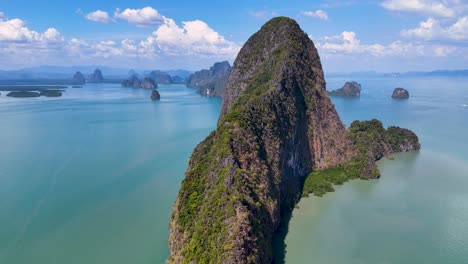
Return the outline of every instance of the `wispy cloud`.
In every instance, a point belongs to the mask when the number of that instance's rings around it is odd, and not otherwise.
[[[264,20],[269,19],[277,15],[275,11],[262,10],[258,10],[256,11],[252,11],[248,13],[255,18],[260,20]]]
[[[325,8],[331,8],[344,7],[353,5],[357,4],[357,1],[353,0],[346,1],[340,0],[326,0],[321,6]]]
[[[315,11],[302,11],[301,10],[300,15],[310,17],[316,18],[324,20],[328,20],[328,15],[325,11],[321,10],[317,10]]]
[[[455,11],[444,3],[439,1],[427,0],[387,0],[383,2],[382,1],[381,6],[389,10],[394,11],[411,12],[424,14],[443,17],[451,17],[455,16]]]
[[[369,56],[378,58],[391,57],[397,58],[422,57],[444,57],[455,53],[462,54],[468,50],[468,48],[459,47],[441,44],[428,44],[417,42],[407,42],[399,40],[394,41],[389,44],[362,44],[355,32],[349,31],[343,31],[340,35],[321,38],[315,41],[318,49],[323,57],[343,56],[352,55],[360,55],[362,60]]]
[[[90,13],[89,13],[84,17],[90,21],[103,23],[108,23],[112,21],[112,19],[108,13],[104,11],[98,10],[95,11]]]

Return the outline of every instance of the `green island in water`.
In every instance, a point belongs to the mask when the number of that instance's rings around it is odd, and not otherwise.
[[[268,22],[246,42],[238,54],[227,82],[221,113],[216,130],[197,146],[193,152],[171,216],[169,245],[170,249],[169,263],[274,263],[274,236],[282,225],[287,225],[290,213],[301,197],[313,193],[319,196],[333,190],[333,184],[340,184],[350,179],[372,179],[381,176],[374,162],[392,153],[420,149],[418,137],[410,130],[393,126],[385,129],[379,120],[356,121],[348,128],[342,123],[327,93],[320,57],[312,41],[293,19],[278,16]]]

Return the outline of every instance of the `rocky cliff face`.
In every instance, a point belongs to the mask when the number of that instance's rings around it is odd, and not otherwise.
[[[291,209],[300,196],[303,178],[314,168],[326,168],[348,161],[353,153],[351,140],[326,92],[323,73],[319,57],[313,43],[293,19],[281,17],[271,20],[249,39],[239,53],[227,83],[222,110],[217,129],[204,141],[198,145],[193,154],[172,214],[170,245],[171,253],[170,262],[177,263],[268,263],[272,261],[271,241],[274,231],[279,227],[283,214]]]
[[[187,86],[199,88],[199,93],[203,95],[210,96],[216,96],[220,97],[224,94],[226,83],[230,73],[231,69],[229,62],[225,61],[216,63],[208,70],[202,70],[194,73],[189,76],[187,80]]]

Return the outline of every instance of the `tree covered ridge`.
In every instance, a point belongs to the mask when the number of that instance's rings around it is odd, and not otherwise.
[[[354,145],[356,149],[356,156],[349,162],[336,167],[323,170],[314,171],[310,173],[304,182],[302,196],[306,197],[312,193],[317,196],[321,196],[326,193],[334,191],[333,185],[339,185],[349,180],[359,178],[363,179],[376,178],[380,177],[380,173],[375,163],[378,160],[393,153],[420,149],[420,144],[417,135],[411,130],[395,126],[391,126],[385,129],[380,121],[376,119],[368,121],[354,121],[348,129]]]

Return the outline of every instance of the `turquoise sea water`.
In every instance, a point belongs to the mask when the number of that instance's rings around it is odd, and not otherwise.
[[[6,98],[3,91],[0,100],[0,264],[44,264],[81,263],[94,264],[163,263],[168,254],[167,238],[170,212],[193,148],[215,128],[221,104],[221,100],[202,97],[184,86],[160,86],[161,102],[151,102],[147,90],[122,88],[114,84],[88,85],[81,89],[69,88],[61,98],[32,98],[24,99]],[[465,263],[468,258],[468,103],[468,78],[356,79],[364,88],[361,98],[353,100],[333,99],[344,122],[348,124],[355,119],[379,118],[387,125],[398,125],[413,129],[420,137],[423,148],[420,152],[395,155],[395,159],[378,162],[383,178],[373,181],[353,181],[337,188],[336,192],[317,198],[304,199],[293,213],[286,240],[286,263]],[[395,101],[390,98],[392,88],[402,86],[410,90],[411,98],[407,101]],[[338,88],[346,79],[327,79],[329,89]]]
[[[153,102],[149,99],[150,91],[120,87],[114,84],[89,85],[81,89],[68,89],[60,99],[44,98],[18,99],[4,97],[3,91],[0,100],[0,263],[11,264],[73,264],[95,264],[163,263],[168,254],[168,226],[170,213],[192,149],[215,127],[220,109],[220,100],[201,97],[194,90],[181,86],[160,87],[161,102]]]

